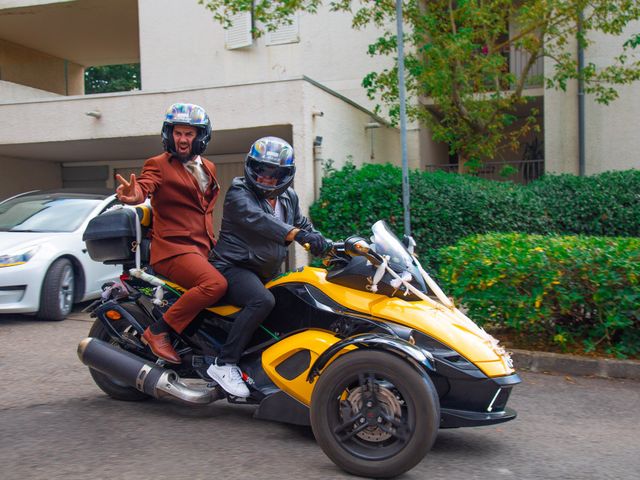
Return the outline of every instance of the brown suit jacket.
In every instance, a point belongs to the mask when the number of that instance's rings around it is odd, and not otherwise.
[[[150,195],[153,213],[152,242],[150,264],[181,254],[193,252],[207,256],[214,244],[213,221],[212,213],[219,191],[215,165],[201,156],[203,166],[210,176],[210,182],[207,191],[203,194],[192,174],[185,169],[182,163],[166,153],[148,159],[145,163],[137,185],[145,199]]]

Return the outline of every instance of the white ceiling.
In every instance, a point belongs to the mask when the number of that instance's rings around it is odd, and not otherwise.
[[[107,65],[139,62],[139,41],[137,0],[75,0],[32,6],[0,9],[0,38],[7,41],[49,54],[85,66]]]

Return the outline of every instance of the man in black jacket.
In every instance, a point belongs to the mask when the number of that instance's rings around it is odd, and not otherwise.
[[[273,295],[264,287],[265,283],[279,273],[289,245],[294,240],[303,245],[307,244],[312,254],[321,255],[327,248],[329,244],[319,232],[315,231],[310,221],[301,214],[297,195],[290,186],[295,176],[295,165],[292,147],[284,140],[274,137],[263,137],[253,144],[245,162],[245,175],[234,179],[225,197],[221,229],[218,241],[211,254],[210,260],[227,280],[228,288],[226,298],[229,302],[243,308],[234,321],[232,328],[218,358],[207,370],[208,375],[229,393],[238,397],[249,396],[249,390],[242,380],[237,363],[254,332],[273,309],[275,302]]]

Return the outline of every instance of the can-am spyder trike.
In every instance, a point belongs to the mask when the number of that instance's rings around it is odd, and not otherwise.
[[[87,308],[97,320],[78,348],[79,357],[89,368],[96,385],[114,399],[133,401],[166,397],[198,406],[227,397],[228,402],[256,404],[256,418],[311,426],[317,442],[334,463],[350,473],[371,477],[394,477],[414,467],[430,449],[440,428],[490,425],[514,419],[517,413],[506,406],[512,387],[520,382],[509,356],[496,340],[459,311],[422,267],[412,252],[414,244],[409,236],[401,242],[382,220],[372,226],[372,244],[357,236],[333,245],[324,260],[325,268],[305,267],[279,276],[266,285],[276,298],[275,308],[254,335],[239,364],[251,393],[245,400],[228,395],[205,375],[239,310],[236,306],[219,304],[203,310],[182,334],[174,336],[174,346],[183,360],[179,365],[165,365],[141,341],[142,333],[185,289],[143,267],[148,260],[147,231],[151,222],[151,210],[146,206],[115,208],[93,219],[84,235],[90,255],[97,261],[122,264],[125,270],[119,282],[105,286],[102,297]]]

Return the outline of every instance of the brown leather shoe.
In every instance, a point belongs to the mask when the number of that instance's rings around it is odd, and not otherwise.
[[[181,364],[181,359],[171,344],[168,333],[153,334],[149,328],[147,328],[142,335],[142,342],[150,347],[151,351],[158,357],[167,362],[175,364]]]

